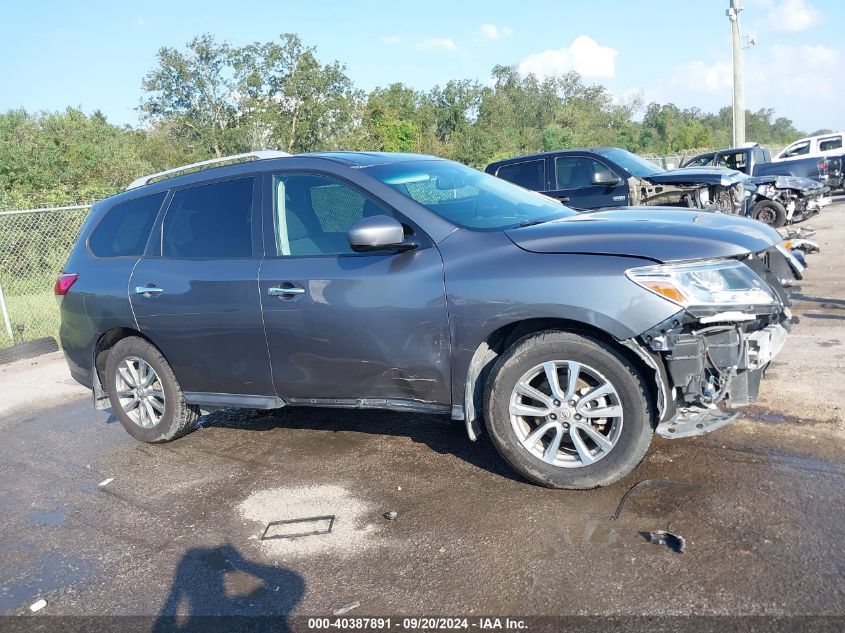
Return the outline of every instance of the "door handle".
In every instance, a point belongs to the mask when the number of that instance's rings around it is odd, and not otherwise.
[[[155,287],[149,287],[137,286],[135,289],[135,294],[139,294],[148,296],[152,296],[160,294],[165,291],[161,288]]]
[[[268,294],[271,296],[282,296],[280,297],[301,295],[306,292],[304,288],[290,286],[292,287],[272,287],[268,288]]]

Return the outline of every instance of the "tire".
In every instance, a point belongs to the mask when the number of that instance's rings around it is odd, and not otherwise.
[[[752,210],[752,218],[764,223],[774,228],[782,228],[786,223],[786,209],[779,202],[771,200],[764,200],[757,203]]]
[[[198,407],[187,403],[171,367],[158,349],[145,340],[137,337],[128,337],[121,340],[111,348],[107,356],[105,382],[112,409],[127,432],[138,440],[149,443],[163,443],[182,437],[196,428],[200,413]],[[144,363],[155,372],[155,378],[147,388],[151,394],[162,394],[161,398],[155,397],[155,402],[163,407],[163,412],[158,412],[154,405],[131,407],[132,403],[141,402],[136,393],[121,399],[120,395],[135,391],[123,376],[133,375],[127,367],[127,362],[138,368]],[[161,416],[156,422],[155,416]],[[141,409],[145,410],[141,416]]]
[[[590,336],[561,331],[546,331],[527,336],[516,343],[498,359],[487,381],[485,392],[485,423],[493,443],[504,459],[520,474],[533,483],[552,488],[588,489],[612,484],[631,472],[642,460],[648,450],[654,431],[654,408],[645,383],[637,369],[619,352],[604,342]],[[546,411],[557,411],[546,417],[535,418],[512,415],[512,407],[544,405],[515,391],[518,382],[525,385],[525,378],[542,367],[543,372],[530,382],[543,396],[552,391],[545,368],[553,362],[565,363],[553,369],[561,386],[560,396],[570,391],[569,376],[574,373],[578,380],[571,399],[555,409],[554,398]],[[597,418],[592,411],[598,409],[609,412],[622,412],[620,416],[589,424],[591,432],[601,434],[607,444],[614,442],[609,449],[603,449],[583,428],[588,417]],[[602,379],[612,387],[613,394],[591,401],[585,395],[602,384]],[[523,444],[544,424],[560,424],[560,434],[555,427],[540,436],[531,450]],[[544,458],[558,435],[562,438],[551,462]],[[587,452],[596,451],[587,458],[576,446],[575,433]],[[580,364],[578,371],[571,372],[572,362]],[[578,416],[579,407],[586,416]]]

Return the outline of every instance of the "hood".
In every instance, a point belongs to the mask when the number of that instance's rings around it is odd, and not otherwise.
[[[771,175],[752,177],[749,180],[756,185],[768,184],[772,184],[779,189],[794,189],[804,191],[810,191],[821,190],[824,186],[817,181],[806,178],[791,176],[782,176]]]
[[[781,241],[781,236],[773,229],[755,220],[717,213],[661,207],[625,207],[612,210],[589,212],[537,225],[507,230],[506,234],[516,245],[525,250],[540,253],[602,254],[640,257],[663,263],[677,261],[734,257],[764,250]]]
[[[645,177],[644,179],[655,184],[672,184],[676,185],[691,184],[702,184],[728,186],[744,181],[746,176],[740,172],[726,168],[716,167],[697,167],[693,168],[684,168],[666,171]]]

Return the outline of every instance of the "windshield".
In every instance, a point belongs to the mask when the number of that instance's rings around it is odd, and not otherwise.
[[[597,149],[596,153],[609,159],[614,162],[627,171],[633,176],[639,178],[651,176],[666,171],[647,160],[626,150],[619,148],[608,148],[606,149]]]
[[[522,188],[486,173],[450,161],[440,160],[420,160],[379,165],[364,168],[367,173],[449,221],[461,227],[480,230],[499,230],[557,219],[572,215],[576,212],[545,196]]]

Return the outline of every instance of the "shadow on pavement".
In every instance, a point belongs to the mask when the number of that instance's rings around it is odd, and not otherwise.
[[[169,593],[152,628],[153,633],[178,632],[208,632],[242,630],[270,630],[282,632],[289,631],[287,616],[300,601],[306,584],[300,575],[283,567],[268,565],[247,559],[230,543],[210,548],[193,548],[186,551],[176,567]]]
[[[287,407],[282,409],[263,411],[228,409],[219,410],[203,418],[203,426],[258,431],[271,431],[277,428],[322,430],[406,437],[417,443],[424,444],[439,454],[450,454],[479,468],[501,477],[522,483],[527,483],[509,468],[484,434],[479,441],[473,442],[468,439],[464,423],[441,416],[379,410],[314,408],[304,407]]]

